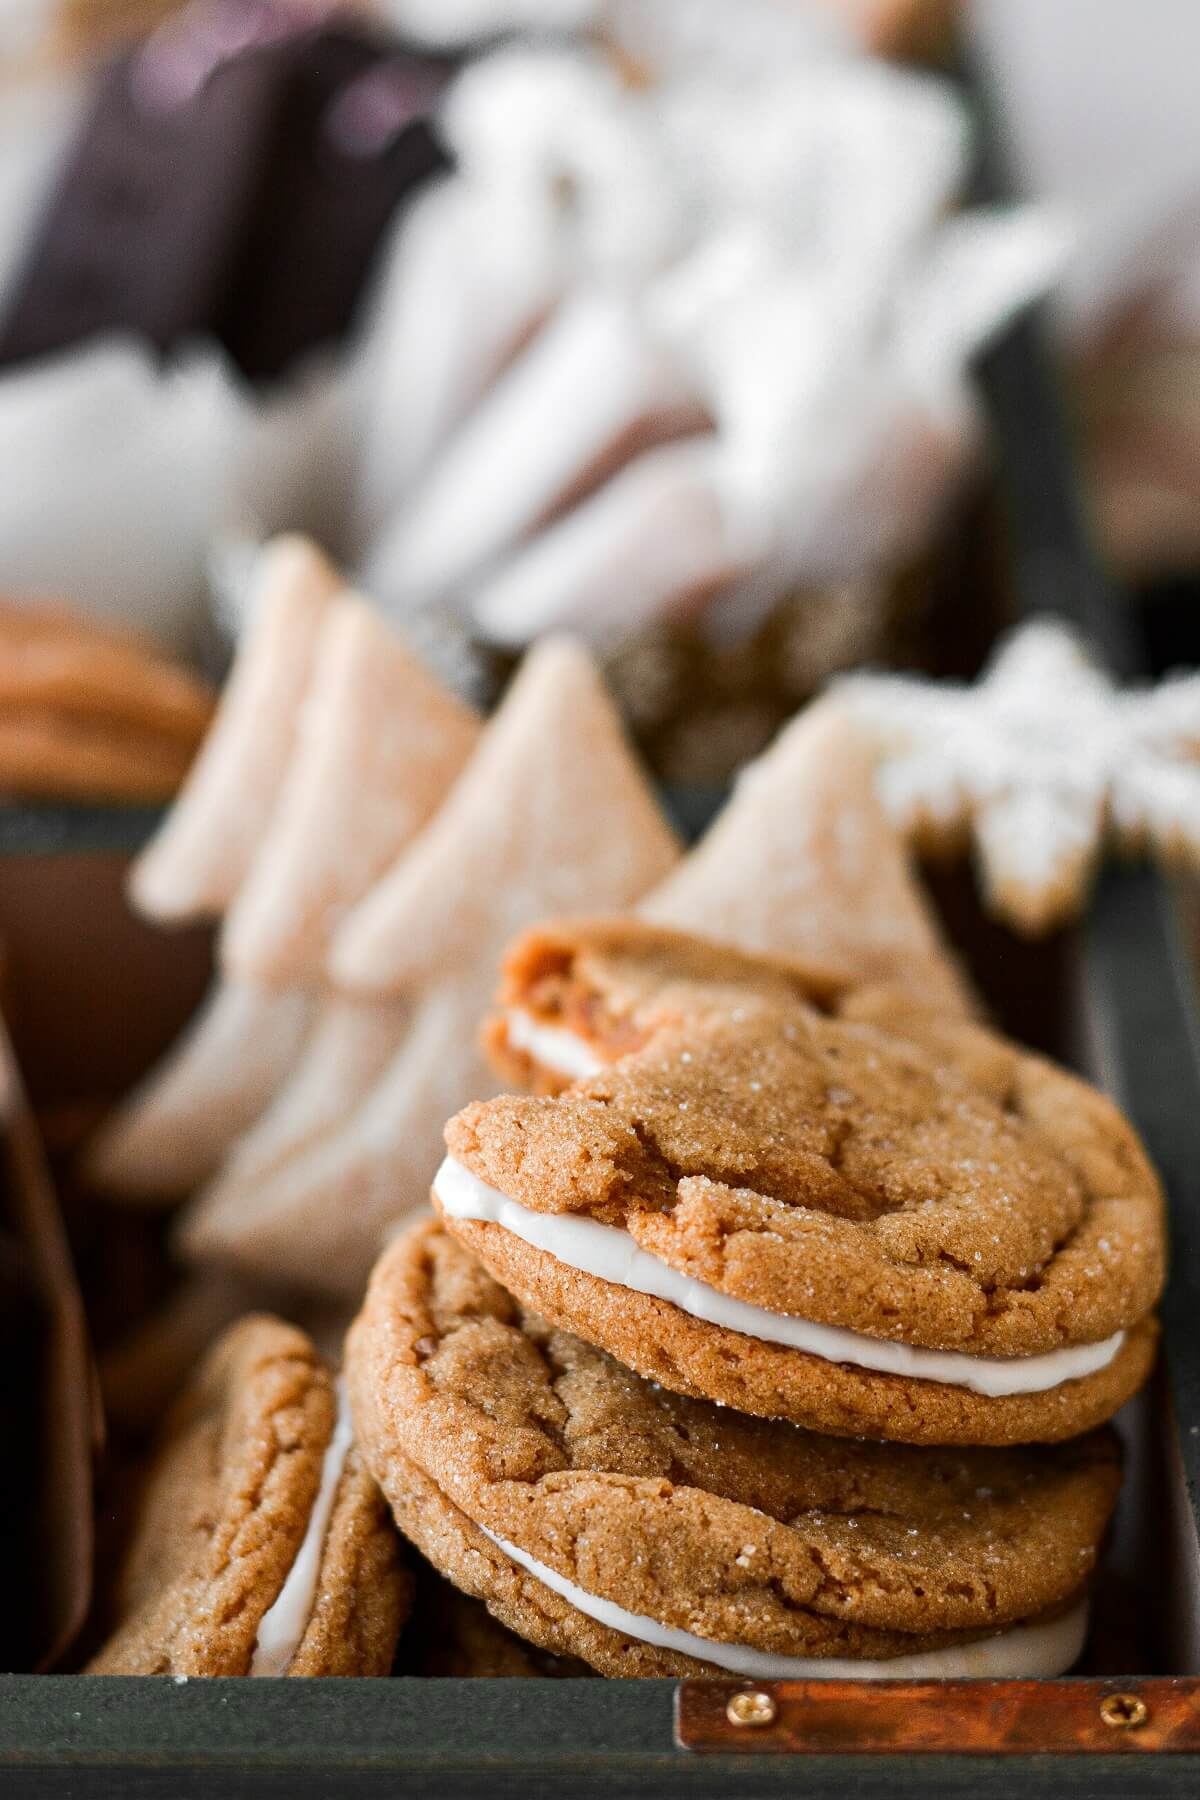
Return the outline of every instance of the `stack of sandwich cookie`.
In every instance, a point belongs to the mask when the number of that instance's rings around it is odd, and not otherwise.
[[[171,1415],[148,1481],[120,1585],[117,1628],[89,1667],[96,1674],[352,1676],[388,1674],[411,1599],[412,1583],[380,1492],[356,1449],[344,1393],[303,1333],[272,1317],[251,1315],[230,1330],[216,1345]]]
[[[1087,1634],[1087,1585],[1119,1487],[1118,1445],[1102,1424],[1147,1375],[1162,1262],[1159,1189],[1128,1124],[1088,1087],[965,1020],[922,1009],[910,995],[762,959],[736,953],[626,922],[532,934],[515,949],[489,1038],[505,1058],[525,1058],[533,1084],[560,1087],[564,1072],[513,1046],[514,1017],[572,1036],[605,1071],[558,1093],[477,1104],[447,1126],[449,1155],[433,1191],[442,1218],[411,1230],[384,1254],[347,1347],[347,1378],[362,1449],[404,1533],[452,1580],[526,1640],[615,1676],[1046,1676],[1072,1668]],[[1017,1255],[1026,1274],[1003,1280]]]
[[[925,1449],[832,1439],[672,1394],[525,1310],[435,1221],[414,1227],[384,1253],[348,1345],[348,1378],[357,1435],[405,1534],[453,1581],[524,1638],[558,1655],[578,1656],[607,1676],[674,1676],[732,1671],[747,1676],[1054,1675],[1077,1660],[1086,1628],[1085,1589],[1120,1483],[1117,1443],[1107,1430],[1052,1449]]]
[[[1148,1375],[1165,1257],[1161,1191],[1133,1131],[1114,1107],[1081,1081],[985,1028],[877,802],[869,763],[837,714],[822,706],[792,727],[737,790],[706,841],[639,906],[640,922],[567,923],[528,933],[512,950],[484,1042],[503,1077],[527,1091],[468,1106],[449,1121],[432,1222],[413,1227],[385,1251],[347,1345],[347,1377],[358,1440],[400,1526],[436,1568],[529,1642],[612,1675],[1026,1676],[1063,1674],[1081,1655],[1088,1586],[1120,1483],[1116,1440],[1104,1424]]]

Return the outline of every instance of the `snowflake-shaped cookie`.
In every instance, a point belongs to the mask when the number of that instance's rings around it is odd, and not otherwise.
[[[858,675],[839,685],[838,692],[880,753],[880,792],[895,821],[920,848],[936,850],[975,838],[990,908],[1029,935],[1043,932],[1079,911],[1097,862],[1108,845],[1200,866],[1200,673],[1176,676],[1155,687],[1118,691],[1066,626],[1047,620],[1027,624],[1004,643],[977,685],[967,687],[897,676]]]

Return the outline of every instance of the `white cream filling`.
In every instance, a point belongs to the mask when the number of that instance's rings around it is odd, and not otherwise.
[[[334,1430],[324,1456],[320,1482],[304,1538],[276,1600],[261,1619],[249,1676],[284,1676],[300,1644],[312,1612],[324,1542],[337,1490],[354,1437],[344,1383],[337,1381],[337,1413]]]
[[[767,1653],[744,1646],[713,1641],[626,1610],[579,1587],[481,1525],[484,1534],[510,1558],[584,1614],[634,1640],[703,1660],[753,1679],[907,1679],[979,1677],[1001,1679],[1049,1677],[1064,1673],[1080,1658],[1086,1637],[1088,1617],[1087,1599],[1052,1621],[1019,1625],[975,1642],[883,1660],[793,1657]]]
[[[604,1070],[607,1066],[596,1054],[584,1038],[566,1028],[540,1023],[523,1008],[507,1009],[505,1016],[507,1038],[512,1047],[527,1054],[546,1067],[573,1080],[585,1079]]]
[[[447,1217],[495,1223],[564,1264],[602,1280],[666,1301],[693,1317],[759,1340],[781,1344],[832,1362],[852,1364],[870,1370],[962,1387],[989,1397],[1045,1391],[1104,1368],[1115,1357],[1125,1336],[1120,1331],[1102,1342],[1071,1347],[1039,1355],[1002,1359],[911,1346],[769,1310],[729,1296],[676,1270],[638,1246],[627,1232],[578,1215],[540,1213],[513,1201],[448,1156],[435,1176],[434,1192]]]

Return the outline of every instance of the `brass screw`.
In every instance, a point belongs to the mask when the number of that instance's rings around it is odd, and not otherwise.
[[[1137,1695],[1123,1693],[1106,1696],[1102,1701],[1099,1708],[1101,1718],[1106,1725],[1115,1729],[1135,1729],[1145,1725],[1149,1716],[1149,1710],[1145,1701]]]
[[[735,1693],[727,1703],[726,1716],[730,1723],[736,1726],[762,1727],[773,1723],[777,1715],[776,1703],[769,1694],[759,1691]]]

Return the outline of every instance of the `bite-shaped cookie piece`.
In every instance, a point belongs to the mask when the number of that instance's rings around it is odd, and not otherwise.
[[[434,1182],[434,1199],[449,1228],[507,1288],[544,1316],[670,1388],[828,1432],[918,1443],[1018,1443],[1069,1438],[1107,1419],[1146,1379],[1157,1333],[1152,1314],[1164,1276],[1162,1191],[1133,1130],[1109,1100],[1075,1077],[965,1020],[946,1017],[883,988],[847,989],[821,1005],[816,994],[786,1003],[748,982],[735,1004],[666,1019],[639,1049],[557,1097],[505,1097],[468,1106],[446,1126],[447,1159]]]
[[[118,1595],[120,1622],[87,1671],[96,1674],[215,1676],[340,1676],[388,1674],[413,1587],[382,1497],[355,1444],[343,1392],[304,1333],[268,1315],[251,1315],[225,1333],[173,1410],[147,1483]]]
[[[673,1394],[524,1309],[436,1222],[424,1222],[392,1244],[381,1259],[348,1342],[347,1379],[358,1441],[404,1532],[442,1573],[528,1641],[614,1676],[679,1676],[733,1671],[750,1677],[1062,1674],[1079,1656],[1086,1628],[1086,1587],[1121,1481],[1116,1438],[1105,1430],[1063,1446],[1010,1449],[925,1449],[820,1436]]]
[[[747,992],[760,998],[831,1005],[853,985],[847,973],[826,966],[747,953],[702,937],[644,923],[633,917],[544,923],[522,934],[505,954],[495,1009],[484,1026],[484,1046],[497,1073],[524,1089],[551,1095],[640,1049],[660,1026],[707,1014],[728,1012],[741,1004]]]

